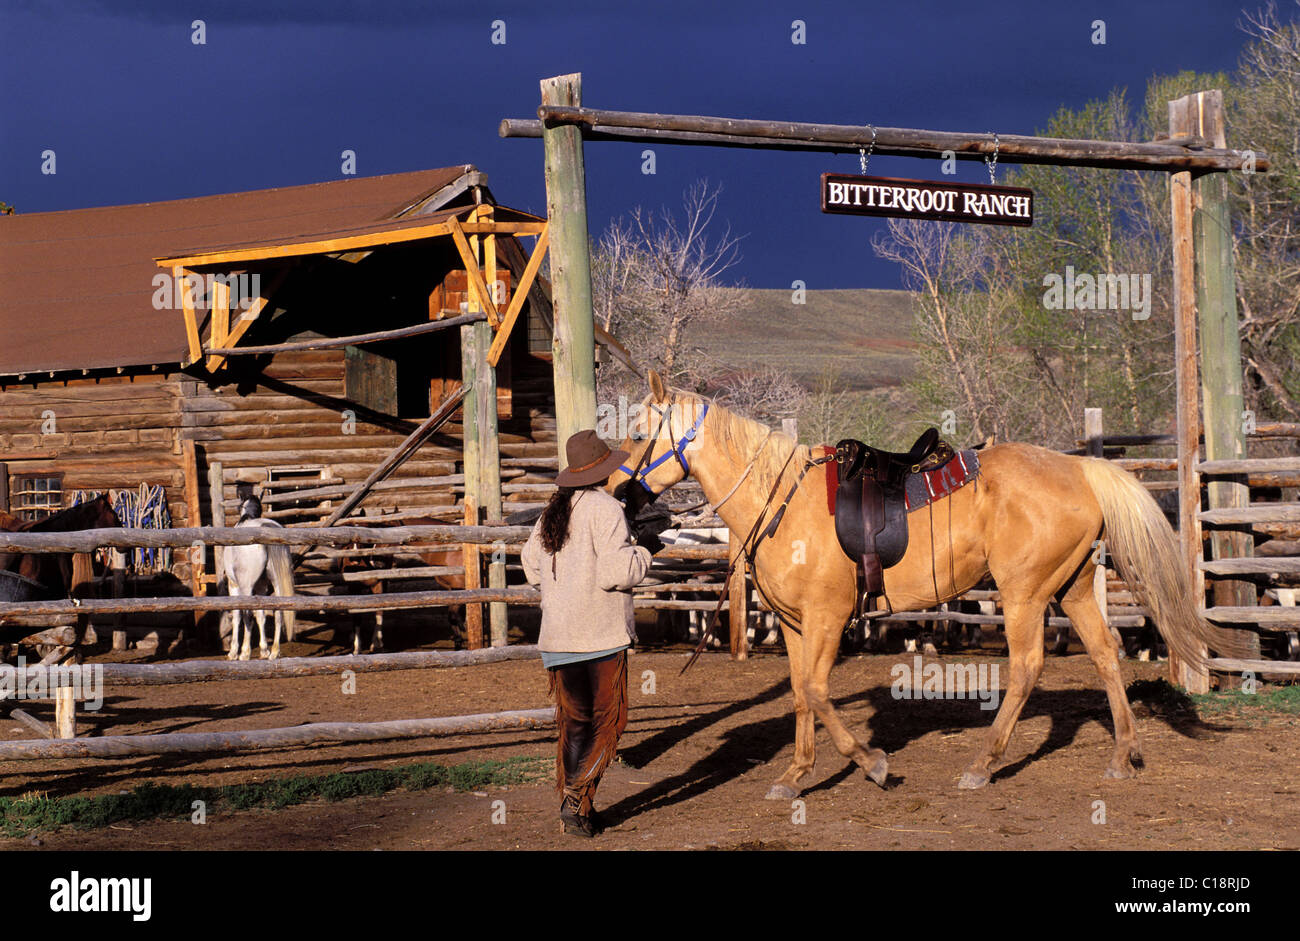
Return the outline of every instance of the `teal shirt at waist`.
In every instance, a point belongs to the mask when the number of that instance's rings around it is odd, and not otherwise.
[[[630,648],[630,645],[623,645],[605,650],[588,652],[555,652],[541,651],[544,668],[548,669],[579,662],[604,658]]]

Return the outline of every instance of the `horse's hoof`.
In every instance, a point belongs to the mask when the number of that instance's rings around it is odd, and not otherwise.
[[[1112,766],[1108,766],[1104,772],[1103,777],[1109,779],[1126,779],[1133,778],[1137,776],[1136,770],[1131,767],[1123,768],[1116,768]]]
[[[788,785],[778,783],[773,785],[769,790],[765,796],[765,800],[776,800],[787,801],[792,800],[798,797],[800,792],[796,789]]]
[[[883,788],[885,786],[888,776],[888,759],[882,752],[879,757],[875,762],[866,772],[868,778]]]
[[[966,771],[962,776],[958,783],[958,789],[974,790],[982,788],[988,784],[990,780],[990,775],[986,772],[981,772]]]

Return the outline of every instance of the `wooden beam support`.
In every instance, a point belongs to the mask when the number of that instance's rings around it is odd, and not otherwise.
[[[230,327],[224,344],[213,343],[212,347],[221,346],[227,349],[235,347],[238,342],[257,320],[276,291],[280,288],[287,277],[289,269],[285,266],[276,273],[271,283],[250,306],[247,310],[241,312],[234,324]],[[225,356],[218,354],[209,357],[209,370],[214,371],[225,363]]]
[[[1246,152],[1213,148],[1195,135],[1183,135],[1163,141],[1141,142],[1060,139],[1012,134],[999,135],[996,145],[992,133],[949,132],[902,128],[842,125],[736,119],[709,116],[660,114],[591,109],[545,101],[538,111],[539,121],[506,119],[500,123],[500,137],[545,137],[551,130],[562,127],[581,128],[581,136],[596,140],[656,140],[664,143],[833,152],[850,152],[874,143],[874,153],[893,156],[934,157],[951,150],[959,160],[982,160],[997,148],[1000,161],[1010,163],[1068,165],[1116,169],[1175,170],[1189,169],[1240,170],[1248,158]],[[1255,169],[1264,172],[1270,167],[1267,154],[1255,152]]]
[[[194,300],[190,288],[189,273],[183,265],[173,265],[172,272],[174,291],[179,290],[180,294],[188,344],[189,358],[182,366],[187,366],[202,359],[202,348],[194,304]]]
[[[444,236],[448,234],[446,222],[407,225],[366,234],[250,248],[235,248],[178,257],[161,257],[154,260],[162,267],[183,266],[187,268],[202,265],[227,265],[319,254],[337,253]]]
[[[230,329],[230,287],[223,279],[214,279],[212,289],[209,344],[210,348],[220,349],[227,346]],[[219,358],[209,355],[207,362],[209,372],[215,371],[214,362]]]
[[[492,298],[484,282],[477,257],[460,225],[455,219],[450,219],[447,224],[449,231],[465,265],[468,282],[482,309],[486,313],[490,324],[494,329],[500,324],[500,317]]]
[[[493,340],[488,356],[488,364],[495,368],[507,345],[514,325],[517,320],[549,246],[549,228],[544,228],[538,237],[537,243],[511,298],[501,324]]]
[[[225,348],[224,356],[273,354],[275,353],[339,348],[366,343],[408,338],[487,319],[484,313],[473,313],[447,319],[418,324],[408,327],[349,336],[268,345]]]

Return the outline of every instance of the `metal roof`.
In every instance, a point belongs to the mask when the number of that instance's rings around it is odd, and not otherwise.
[[[66,211],[0,216],[0,375],[178,363],[186,359],[187,343],[182,314],[170,306],[154,307],[159,275],[167,276],[155,261],[159,257],[185,257],[197,246],[282,244],[333,232],[362,232],[412,210],[475,169],[461,166],[170,201]],[[410,220],[411,226],[432,221],[426,216]]]

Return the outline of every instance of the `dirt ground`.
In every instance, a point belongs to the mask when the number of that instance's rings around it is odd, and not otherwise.
[[[851,730],[890,754],[890,779],[882,790],[839,753],[818,727],[818,763],[798,802],[764,800],[765,792],[792,760],[794,727],[786,658],[763,652],[742,663],[709,653],[681,678],[686,651],[638,652],[631,657],[630,719],[619,759],[606,776],[597,801],[615,825],[594,841],[560,833],[557,795],[546,782],[473,793],[429,791],[305,804],[274,811],[210,812],[206,824],[160,821],[41,833],[38,839],[0,839],[0,849],[638,849],[1300,849],[1300,721],[1293,717],[1191,719],[1159,703],[1134,702],[1146,765],[1136,780],[1103,780],[1112,745],[1109,710],[1090,661],[1081,654],[1050,658],[993,783],[979,791],[958,791],[955,782],[982,743],[993,716],[974,700],[898,700],[891,695],[891,667],[913,661],[909,653],[843,659],[832,675],[832,695]],[[546,677],[539,661],[524,661],[460,669],[358,674],[354,696],[329,677],[109,689],[102,711],[81,714],[88,734],[212,730],[450,715],[546,706]],[[147,783],[210,785],[428,761],[450,764],[519,755],[554,758],[554,733],[547,730],[231,755],[74,762],[0,763],[0,795],[44,791],[52,795],[113,793]],[[1124,661],[1125,681],[1159,679],[1165,665]],[[0,721],[4,741],[30,737],[30,730],[7,719]],[[972,658],[1000,666],[1005,683],[1006,661],[987,649]],[[647,673],[653,673],[654,694],[642,692]],[[27,704],[44,719],[51,707]]]

